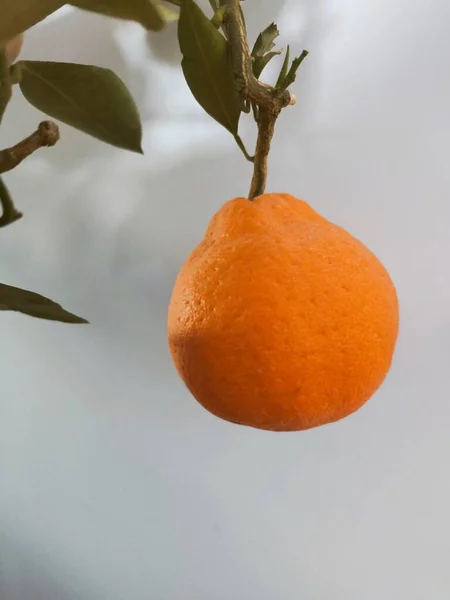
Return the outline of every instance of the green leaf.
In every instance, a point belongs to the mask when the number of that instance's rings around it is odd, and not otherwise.
[[[30,28],[60,8],[66,3],[62,0],[1,0],[0,38],[0,42],[6,41]]]
[[[157,5],[155,7],[160,14],[160,15],[166,23],[169,23],[178,21],[179,17],[179,12],[177,12],[163,5]]]
[[[273,51],[267,53],[260,57],[256,57],[253,62],[253,72],[256,78],[258,79],[269,62],[276,56],[281,54],[281,51]]]
[[[89,323],[84,319],[68,312],[55,302],[36,293],[0,283],[0,310],[19,312],[37,318],[68,323],[76,323],[76,324]]]
[[[277,26],[275,23],[271,23],[265,30],[259,34],[252,51],[252,57],[261,57],[272,50],[273,47],[275,46],[274,41],[279,35],[279,31]]]
[[[297,72],[304,59],[308,56],[308,51],[303,50],[301,55],[293,60],[292,64],[283,81],[281,85],[280,84],[280,89],[285,90],[295,82],[296,78]]]
[[[236,89],[228,42],[202,11],[194,0],[185,0],[181,8],[178,29],[178,36],[180,48],[183,55],[182,68],[187,83],[192,93],[198,102],[207,113],[234,135],[236,135],[242,106],[242,102]]]
[[[211,23],[215,26],[216,30],[221,28],[223,24],[226,7],[227,6],[223,5],[219,7],[218,7],[213,16],[211,20]]]
[[[285,82],[288,71],[290,56],[290,48],[288,44],[286,51],[286,53],[284,61],[278,78],[276,84],[275,88],[281,88]]]
[[[252,51],[253,64],[252,66],[254,75],[258,79],[269,62],[273,58],[281,53],[281,51],[273,51],[274,45],[275,47],[274,41],[279,35],[279,30],[275,23],[271,23],[263,32],[259,34]]]
[[[51,117],[76,128],[104,142],[120,148],[142,153],[141,145],[142,131],[138,110],[124,83],[109,69],[86,65],[66,63],[31,61],[20,61],[18,64],[21,71],[20,87],[26,99],[34,106]]]
[[[165,25],[165,20],[158,8],[151,0],[77,0],[69,3],[82,9],[121,19],[135,21],[139,23],[148,30],[159,31],[163,29]]]

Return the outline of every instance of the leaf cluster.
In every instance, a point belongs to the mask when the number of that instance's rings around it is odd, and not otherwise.
[[[254,159],[245,148],[238,132],[241,115],[250,111],[250,107],[246,106],[239,94],[239,85],[232,65],[230,44],[228,40],[226,15],[227,5],[223,0],[209,0],[213,13],[209,18],[194,0],[180,0],[181,7],[178,25],[178,40],[183,57],[182,68],[187,83],[194,97],[207,113],[230,132],[248,160]],[[259,79],[266,67],[273,58],[281,54],[281,50],[275,49],[275,39],[280,35],[277,26],[272,22],[258,37],[252,49],[252,66],[255,77]],[[277,89],[286,90],[295,80],[296,72],[307,54],[306,50],[290,64],[289,46],[276,84]],[[252,106],[254,117],[258,120],[258,107]]]
[[[181,67],[188,86],[196,100],[206,113],[231,133],[248,161],[255,160],[246,149],[239,135],[239,125],[242,113],[252,112],[258,122],[258,106],[248,106],[242,99],[231,59],[231,51],[227,26],[227,0],[209,0],[211,14],[207,15],[194,0],[77,0],[69,3],[58,0],[2,0],[0,10],[0,122],[16,89],[20,90],[25,99],[35,108],[57,121],[73,127],[103,142],[124,150],[142,153],[142,126],[138,108],[124,82],[110,70],[96,66],[63,62],[20,60],[12,65],[7,65],[5,48],[7,41],[27,30],[67,4],[77,9],[137,22],[148,31],[159,32],[171,21],[178,21],[178,40],[182,56]],[[56,303],[35,293],[0,284],[0,310],[12,310],[36,317],[64,322],[83,323],[87,321],[69,313]],[[257,38],[251,54],[253,74],[258,80],[269,62],[282,52],[275,48],[275,40],[279,34],[277,26],[271,23]],[[21,219],[22,214],[16,209],[6,184],[0,176],[0,197],[3,213],[0,217],[0,228]],[[294,82],[297,70],[307,52],[290,62],[288,46],[275,88],[283,91]],[[0,150],[0,175],[5,172],[12,151],[24,150],[23,159],[31,153],[24,141],[12,149]]]
[[[111,70],[90,65],[55,62],[22,60],[11,66],[6,64],[4,44],[67,4],[59,0],[2,0],[0,15],[0,117],[4,114],[13,95],[13,90],[16,84],[25,98],[33,107],[62,123],[69,125],[101,141],[125,150],[142,153],[142,126],[138,109],[125,84]],[[122,19],[136,21],[148,30],[157,32],[164,28],[165,24],[178,18],[177,12],[161,4],[146,0],[80,0],[70,3],[76,8]],[[66,311],[57,303],[36,293],[0,283],[0,310],[17,311],[30,316],[67,323],[86,323],[87,321]],[[10,191],[0,176],[0,198],[3,210],[0,220],[0,228],[21,219],[22,215],[15,207]],[[7,158],[8,150],[4,150],[3,158]],[[0,168],[4,161],[0,152]]]

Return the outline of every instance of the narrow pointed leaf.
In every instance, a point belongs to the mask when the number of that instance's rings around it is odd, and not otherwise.
[[[30,28],[63,6],[65,2],[61,0],[1,0],[0,17],[0,42],[6,41]]]
[[[256,57],[253,62],[253,72],[256,78],[259,78],[265,68],[272,58],[282,53],[279,51],[273,51],[267,53],[260,57]]]
[[[288,72],[290,56],[290,48],[288,44],[286,51],[286,53],[284,61],[275,87],[280,88],[282,87],[285,81]]]
[[[19,312],[33,317],[48,320],[77,324],[88,323],[85,319],[72,314],[64,309],[57,303],[36,293],[0,283],[0,310]]]
[[[271,23],[265,30],[259,34],[252,51],[252,57],[261,57],[268,52],[270,52],[274,46],[274,40],[279,36],[279,32],[278,28],[275,23]]]
[[[76,128],[102,141],[117,147],[141,153],[142,129],[138,109],[124,83],[109,69],[79,64],[35,61],[20,61],[21,76],[20,87],[26,99],[34,106],[51,117]]]
[[[229,49],[228,42],[216,28],[193,0],[184,0],[180,13],[178,28],[178,36],[180,48],[183,55],[182,68],[187,83],[193,95],[205,111],[234,135],[236,135],[242,106],[242,102],[237,92]]]
[[[304,59],[308,56],[308,51],[303,50],[302,54],[294,59],[290,68],[288,71],[280,88],[281,89],[285,90],[295,82],[296,78],[297,72]]]
[[[157,6],[150,0],[77,0],[69,3],[76,7],[105,15],[126,20],[136,21],[148,30],[158,31],[164,28],[165,21]]]

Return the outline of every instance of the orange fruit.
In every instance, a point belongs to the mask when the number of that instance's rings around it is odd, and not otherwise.
[[[204,408],[222,419],[265,430],[284,431],[304,430],[339,420],[359,409],[381,385],[390,368],[397,338],[399,318],[396,290],[387,272],[375,255],[349,233],[324,219],[305,202],[285,194],[263,194],[252,201],[240,198],[227,202],[212,219],[203,240],[189,257],[176,279],[168,311],[168,337],[170,350],[176,369],[192,394]]]

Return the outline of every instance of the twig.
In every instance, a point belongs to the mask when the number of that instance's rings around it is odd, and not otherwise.
[[[35,132],[14,146],[0,151],[0,174],[11,170],[18,166],[22,161],[41,148],[55,145],[59,139],[60,135],[58,126],[54,123],[50,121],[42,121]]]
[[[282,109],[295,103],[295,97],[287,90],[276,89],[258,80],[253,74],[251,54],[247,38],[245,25],[239,0],[221,0],[227,9],[224,22],[228,35],[236,81],[237,89],[244,101],[258,107],[258,135],[254,165],[254,171],[249,196],[250,201],[264,192],[266,185],[268,156],[275,129],[275,123]]]
[[[55,145],[59,139],[59,129],[57,125],[50,121],[43,121],[35,132],[14,146],[0,151],[0,174],[11,170],[16,167],[26,158],[42,147]],[[0,204],[2,208],[2,213],[0,217],[0,228],[9,225],[18,220],[22,217],[22,213],[15,208],[14,203],[8,190],[0,176]]]

